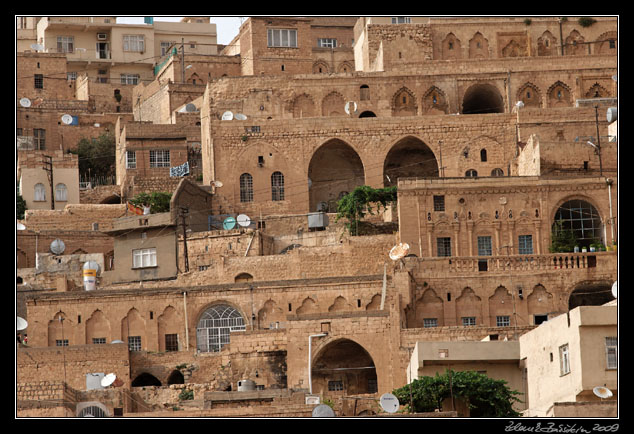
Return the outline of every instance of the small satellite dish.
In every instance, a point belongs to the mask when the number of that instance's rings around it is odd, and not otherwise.
[[[615,299],[617,299],[618,286],[618,282],[616,281],[615,281],[612,286],[612,294]]]
[[[223,120],[233,120],[234,115],[233,114],[231,111],[228,111],[224,112],[221,118]]]
[[[241,113],[237,113],[236,115],[235,113],[235,119],[238,120],[246,120],[247,118],[247,116]]]
[[[229,230],[234,228],[236,224],[236,220],[235,218],[230,216],[223,221],[223,227],[225,230]]]
[[[26,329],[28,326],[28,322],[24,319],[18,316],[17,318],[16,316],[16,330],[19,331]]]
[[[196,106],[192,103],[188,103],[187,105],[186,103],[185,110],[187,112],[196,112],[197,110]]]
[[[24,97],[19,100],[20,105],[25,108],[29,108],[31,105],[31,100],[28,98]]]
[[[395,413],[399,408],[400,403],[395,395],[388,393],[384,393],[380,398],[380,405],[382,409],[389,413]]]
[[[110,343],[113,344],[124,343],[124,341],[120,340],[114,340]]]
[[[250,218],[246,215],[245,214],[241,214],[237,216],[237,222],[240,226],[244,227],[248,227],[251,223],[251,222]]]
[[[61,118],[62,122],[67,125],[69,125],[73,122],[73,118],[72,116],[68,114],[64,114]]]
[[[17,230],[25,230],[26,228],[27,227],[23,224],[19,222],[17,222]]]
[[[36,51],[42,51],[44,49],[43,45],[39,44],[31,44],[30,47],[31,48]]]
[[[93,126],[98,128],[99,126],[100,128],[100,124],[98,123],[94,123],[94,125]]]
[[[60,239],[56,239],[51,242],[50,246],[50,250],[53,254],[60,255],[64,252],[65,248],[65,246],[64,242]]]
[[[518,108],[522,108],[524,107],[524,103],[522,101],[518,101],[515,106]]]
[[[352,101],[350,101],[345,104],[345,110],[346,114],[350,115],[357,112],[357,106],[356,102]]]
[[[323,417],[330,418],[335,417],[335,413],[331,407],[325,404],[320,404],[314,408],[312,413],[312,417]]]
[[[116,375],[113,373],[111,373],[106,375],[101,379],[100,383],[102,387],[107,387],[114,383],[116,379]]]
[[[223,183],[220,181],[212,181],[211,184],[218,188],[223,186]]]
[[[611,397],[614,395],[613,394],[609,388],[601,386],[598,386],[592,389],[594,394],[602,399],[606,399]]]
[[[390,250],[389,255],[390,258],[395,261],[404,257],[409,253],[410,246],[406,243],[399,243],[399,244],[395,246]]]

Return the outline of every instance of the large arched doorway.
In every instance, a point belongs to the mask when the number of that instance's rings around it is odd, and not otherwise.
[[[474,84],[465,92],[463,100],[463,105],[462,114],[477,114],[500,113],[504,113],[504,104],[503,99],[498,89],[494,85],[483,83],[485,84]]]
[[[344,142],[338,139],[331,139],[316,150],[311,159],[308,170],[309,202],[309,208],[310,212],[319,211],[336,212],[337,203],[340,198],[365,182],[364,168],[361,159],[355,150]]]
[[[332,396],[374,393],[378,392],[376,368],[371,356],[362,346],[348,339],[340,339],[326,345],[316,356],[312,363],[311,373],[313,393]]]
[[[162,385],[160,380],[154,376],[148,373],[141,373],[132,381],[131,386],[134,387],[159,386]]]
[[[571,310],[579,306],[599,306],[614,300],[614,296],[612,294],[612,282],[601,282],[583,282],[576,285],[574,290],[571,292],[568,303],[568,309]]]
[[[226,345],[230,343],[230,332],[241,331],[246,330],[245,322],[241,314],[234,308],[228,305],[222,304],[217,304],[207,309],[201,316],[197,326],[197,349],[201,352],[218,352]]]
[[[595,207],[587,201],[579,199],[574,199],[565,202],[560,206],[554,216],[553,229],[555,231],[559,230],[572,231],[576,240],[578,246],[588,248],[593,242],[603,242],[603,225],[599,213]]]
[[[435,156],[431,149],[423,142],[418,138],[409,136],[402,139],[391,148],[386,157],[384,163],[384,183],[385,187],[397,185],[398,178],[415,177],[422,178],[439,176],[438,164]]]

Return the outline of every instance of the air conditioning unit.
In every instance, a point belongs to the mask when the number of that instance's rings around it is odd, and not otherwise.
[[[97,33],[97,40],[99,40],[104,41],[108,39],[106,33]]]

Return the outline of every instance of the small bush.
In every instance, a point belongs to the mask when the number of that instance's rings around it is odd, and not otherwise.
[[[596,23],[596,20],[590,17],[580,17],[578,20],[579,25],[580,25],[585,28],[585,27],[589,27],[595,23]]]

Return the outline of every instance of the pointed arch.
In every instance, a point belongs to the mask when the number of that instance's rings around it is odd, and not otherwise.
[[[171,305],[166,307],[158,318],[158,347],[159,351],[178,351],[180,348],[180,338],[182,331],[182,324],[183,324],[181,316],[175,308]]]
[[[346,298],[342,296],[338,296],[333,303],[328,309],[329,312],[346,312],[351,311],[353,310],[351,306],[348,302]]]
[[[416,101],[416,97],[412,91],[406,87],[402,87],[393,95],[392,100],[392,116],[416,116],[418,108]]]
[[[431,326],[435,323],[436,326],[444,326],[444,301],[436,293],[434,289],[428,288],[416,302],[416,327],[420,327]]]
[[[144,320],[136,308],[131,308],[126,315],[121,321],[121,332],[122,340],[128,343],[130,350],[137,351],[146,347],[146,325]]]
[[[301,305],[295,312],[299,315],[305,314],[318,313],[319,312],[319,308],[317,304],[311,297],[306,297],[303,301]]]
[[[494,84],[483,82],[473,84],[466,90],[463,97],[462,110],[462,114],[476,114],[499,113],[504,113],[504,100],[500,91]]]
[[[597,82],[595,82],[588,90],[585,95],[586,98],[606,98],[610,96],[610,92]]]
[[[482,316],[482,301],[480,297],[476,295],[472,288],[468,287],[464,287],[460,295],[456,300],[456,317],[459,322],[459,325],[477,325],[483,323]]]
[[[473,37],[469,42],[469,58],[474,59],[483,59],[489,57],[489,52],[488,41],[480,32],[476,32]]]
[[[48,327],[47,331],[48,337],[48,346],[52,347],[55,346],[67,346],[74,343],[72,330],[67,325],[65,328],[64,324],[66,321],[66,314],[60,310],[53,317],[48,323]]]
[[[557,47],[558,43],[556,38],[550,31],[546,30],[537,40],[537,44],[538,56],[550,56],[557,55]]]
[[[461,41],[452,33],[448,33],[443,40],[442,45],[442,60],[456,60],[462,58]]]
[[[606,32],[599,36],[598,40],[599,42],[598,46],[595,50],[595,54],[616,54],[618,49],[618,35],[616,31],[610,31]]]
[[[533,107],[540,108],[542,105],[542,98],[540,89],[532,83],[528,82],[520,87],[516,95],[516,101],[522,101],[526,107]]]
[[[547,93],[548,97],[548,103],[549,107],[568,107],[572,106],[572,93],[570,87],[561,81],[558,81],[549,88]]]
[[[367,304],[365,309],[368,311],[375,310],[379,310],[380,308],[381,300],[381,296],[380,294],[376,294],[372,297],[371,302]]]
[[[316,114],[315,104],[311,95],[304,93],[295,97],[292,103],[292,108],[293,118],[299,118],[314,117]]]
[[[572,30],[571,32],[565,40],[565,46],[564,51],[565,55],[582,55],[587,54],[587,49],[584,43],[585,41],[584,37],[576,30]]]
[[[327,74],[330,72],[330,68],[327,62],[323,60],[320,59],[316,61],[313,64],[312,70],[314,74]]]
[[[92,314],[90,318],[86,320],[85,327],[86,345],[100,342],[107,343],[112,342],[112,335],[110,323],[101,310],[97,309]]]
[[[439,88],[433,85],[423,96],[423,101],[422,106],[424,114],[447,114],[449,109],[446,96],[444,92]]]
[[[343,96],[338,92],[332,91],[323,98],[322,103],[322,116],[329,117],[345,116],[344,108],[345,106],[345,100]]]
[[[413,177],[417,177],[426,178],[439,176],[439,166],[434,153],[422,140],[414,136],[406,136],[397,141],[390,149],[385,157],[383,170],[385,187],[397,185],[398,178]]]
[[[270,299],[265,302],[263,307],[259,310],[257,315],[258,321],[258,327],[261,329],[278,328],[279,324],[283,324],[286,318],[283,311],[273,300]],[[273,326],[275,323],[275,327]]]
[[[498,286],[492,296],[488,300],[489,304],[490,324],[491,327],[510,325],[516,325],[513,316],[513,299],[511,293],[503,286]]]

